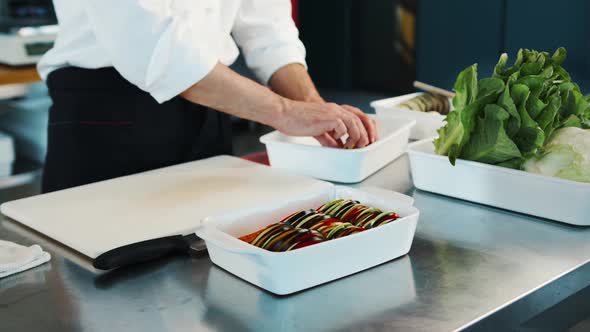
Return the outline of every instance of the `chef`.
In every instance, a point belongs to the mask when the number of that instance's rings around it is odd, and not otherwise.
[[[54,46],[39,63],[38,70],[47,83],[53,103],[49,113],[47,154],[43,182],[43,191],[48,192],[221,154],[231,153],[230,115],[268,125],[288,135],[315,137],[322,145],[334,147],[363,147],[377,140],[376,123],[357,108],[325,102],[319,94],[306,70],[304,47],[298,37],[298,31],[291,18],[290,0],[53,0],[61,30]],[[240,46],[247,64],[256,75],[261,84],[241,76],[228,67],[239,55]],[[341,140],[346,134],[348,138],[343,146]]]

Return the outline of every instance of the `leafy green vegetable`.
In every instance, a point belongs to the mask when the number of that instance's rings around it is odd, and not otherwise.
[[[538,116],[538,124],[541,129],[547,132],[547,129],[551,127],[548,126],[552,125],[559,110],[560,103],[559,98],[554,96],[551,100],[548,107],[543,113]]]
[[[446,125],[438,131],[439,137],[434,141],[436,154],[447,155],[453,165],[458,157],[506,167],[521,169],[532,160],[539,160],[547,154],[548,143],[564,128],[590,128],[590,95],[583,96],[577,84],[571,80],[569,73],[561,66],[566,58],[566,50],[560,47],[551,55],[547,52],[523,49],[519,50],[513,65],[508,67],[508,56],[502,53],[491,77],[478,80],[477,64],[469,66],[458,75],[454,88],[456,93],[453,103],[455,110],[449,113],[446,119]]]
[[[509,138],[504,129],[504,121],[510,117],[509,113],[499,106],[494,104],[487,104],[484,109],[484,117],[477,119],[479,128],[482,128],[482,130],[475,132],[465,147],[463,155],[466,159],[495,164],[495,163],[504,162],[514,158],[521,157],[521,153],[515,143]]]
[[[456,97],[452,100],[455,110],[447,116],[447,126],[439,130],[439,142],[436,146],[436,153],[448,155],[452,164],[461,155],[461,151],[470,138],[471,133],[476,126],[477,118],[487,104],[493,103],[501,95],[504,90],[505,84],[501,79],[495,78],[488,78],[477,81],[477,66],[475,63],[460,73],[455,85]]]
[[[508,84],[507,84],[502,95],[498,99],[497,104],[509,113],[510,117],[507,122],[506,131],[509,137],[512,137],[518,132],[521,125],[521,119],[520,115],[517,110],[516,106],[510,94],[510,88]]]
[[[529,172],[558,177],[575,181],[586,182],[590,182],[590,130],[585,130],[573,127],[566,127],[558,130],[546,146],[540,155],[526,161],[523,169]]]
[[[519,130],[518,135],[513,138],[514,142],[517,146],[522,154],[527,156],[535,153],[542,147],[546,137],[544,131],[537,127],[524,127]]]
[[[477,74],[477,63],[465,69],[465,70],[460,73],[456,81],[454,88],[456,96],[453,100],[453,106],[457,109],[463,108],[466,105],[474,102],[477,96],[478,87]]]
[[[460,145],[463,140],[464,132],[464,126],[461,117],[462,110],[466,104],[470,104],[474,102],[477,96],[478,87],[477,74],[477,63],[460,72],[454,87],[456,94],[453,100],[453,105],[456,110],[448,114],[446,118],[447,125],[439,130],[439,143],[436,147],[436,153],[446,155],[448,155],[450,160],[454,164],[455,160],[459,155],[461,150]]]
[[[454,165],[456,159],[459,155],[459,143],[463,137],[464,131],[463,125],[460,118],[461,117],[460,112],[452,111],[447,116],[445,120],[448,123],[442,128],[438,130],[439,138],[435,142],[435,153],[443,155],[448,155],[451,162]]]
[[[504,89],[504,84],[501,80],[494,78],[487,80],[481,80],[479,86],[477,94],[477,99],[472,103],[466,106],[461,113],[461,119],[464,129],[464,133],[459,145],[459,153],[462,148],[468,141],[476,125],[476,120],[479,115],[483,115],[482,112],[485,106],[496,101],[503,91]]]
[[[503,81],[497,78],[483,78],[478,83],[477,99],[488,98],[491,96],[497,97],[499,93],[501,93],[504,89],[505,85]]]
[[[556,50],[552,57],[552,59],[556,65],[559,65],[565,61],[566,57],[566,52],[565,48],[561,47]]]

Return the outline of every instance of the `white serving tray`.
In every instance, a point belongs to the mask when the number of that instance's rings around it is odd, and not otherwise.
[[[590,226],[590,184],[572,181],[525,172],[477,162],[458,159],[455,166],[451,165],[447,157],[435,154],[432,139],[428,139],[410,144],[408,151],[414,185],[419,189],[518,212],[580,226]]]
[[[402,118],[396,119],[384,117],[376,117],[380,137],[378,141],[364,148],[358,149],[340,149],[323,147],[314,139],[310,137],[294,137],[283,135],[277,131],[261,136],[260,141],[266,145],[270,163],[273,168],[286,169],[296,173],[330,181],[345,183],[355,183],[360,182],[403,154],[407,146],[411,127],[416,121]]]
[[[437,130],[444,125],[444,120],[446,116],[440,114],[415,111],[398,107],[398,105],[410,99],[422,94],[422,92],[417,92],[396,97],[374,101],[370,104],[375,110],[377,115],[379,116],[411,119],[416,121],[416,125],[412,129],[410,135],[410,139],[419,140],[435,136],[437,135]],[[453,108],[451,102],[451,111]]]
[[[276,294],[283,295],[292,293],[318,285],[370,268],[404,255],[409,252],[420,212],[412,206],[414,199],[401,194],[381,189],[357,189],[345,187],[332,186],[309,195],[295,197],[280,204],[269,206],[261,205],[257,207],[206,219],[196,231],[197,235],[205,240],[211,261],[235,275],[253,284]],[[336,198],[349,198],[358,200],[365,204],[385,210],[394,210],[402,217],[394,222],[360,233],[287,252],[272,252],[251,245],[237,238],[255,231],[280,220],[293,212],[305,209],[316,208],[326,202]]]

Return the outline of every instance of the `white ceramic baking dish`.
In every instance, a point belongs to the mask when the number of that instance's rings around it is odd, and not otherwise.
[[[398,105],[410,99],[422,94],[422,92],[416,92],[418,93],[413,93],[371,102],[371,106],[375,109],[376,114],[379,116],[411,119],[417,122],[411,130],[410,139],[419,140],[435,136],[437,135],[437,130],[444,125],[444,120],[446,116],[436,113],[428,113],[410,110],[398,106]],[[453,109],[451,102],[451,110]]]
[[[324,190],[302,197],[296,197],[279,205],[258,207],[206,219],[196,232],[198,236],[205,240],[210,258],[215,264],[235,275],[253,284],[276,294],[283,295],[292,293],[318,285],[370,268],[404,255],[409,252],[420,212],[412,206],[414,199],[401,194],[381,189],[358,189],[346,187],[330,186]],[[322,204],[336,198],[348,198],[358,200],[364,204],[386,210],[395,210],[402,218],[388,224],[360,233],[287,252],[272,252],[251,245],[237,238],[255,231],[280,220],[293,212],[305,209],[316,208]]]
[[[340,149],[323,147],[314,139],[310,137],[294,137],[283,135],[277,131],[264,135],[259,140],[266,145],[271,166],[275,168],[286,169],[293,172],[325,180],[344,183],[355,183],[360,182],[403,154],[407,146],[411,127],[416,121],[407,119],[394,119],[386,117],[376,117],[380,137],[378,141],[364,148],[358,149]]]
[[[408,151],[414,185],[419,189],[483,204],[575,225],[584,226],[590,226],[590,184],[550,177],[477,162],[458,159],[455,166],[451,165],[447,157],[434,154],[433,138],[409,144]]]

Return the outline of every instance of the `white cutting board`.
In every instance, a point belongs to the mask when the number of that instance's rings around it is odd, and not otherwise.
[[[9,202],[2,204],[0,210],[3,214],[60,242],[91,258],[95,258],[102,253],[120,246],[158,237],[181,234],[185,235],[194,231],[205,217],[217,215],[228,211],[281,201],[293,196],[316,192],[332,184],[278,170],[230,156],[220,156],[64,190]]]

